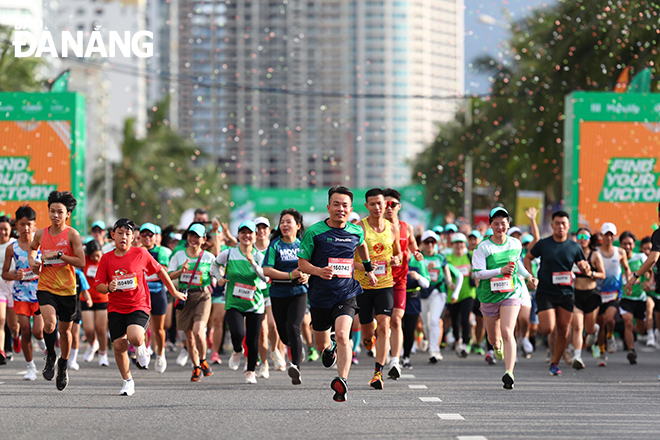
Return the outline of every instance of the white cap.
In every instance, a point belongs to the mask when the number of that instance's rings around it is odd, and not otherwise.
[[[360,219],[360,215],[356,212],[354,211],[349,215],[348,222],[359,221]]]
[[[271,227],[268,218],[264,217],[256,217],[258,218],[254,219],[254,224],[257,226],[261,224],[265,225],[270,228]]]
[[[609,232],[616,236],[617,234],[617,230],[616,226],[612,223],[608,222],[602,224],[601,229],[601,233],[604,235]]]
[[[180,241],[182,238],[182,234],[178,233],[172,233],[171,236],[174,240],[176,240]]]
[[[519,233],[522,234],[522,232],[520,228],[515,226],[513,227],[512,227],[507,231],[507,235],[510,236],[515,233]]]
[[[465,235],[463,233],[457,232],[452,235],[451,243],[460,242],[467,243],[467,239]]]
[[[439,239],[436,233],[431,230],[427,230],[422,234],[421,241],[423,242],[427,240],[428,238],[432,238],[436,241],[439,241]]]

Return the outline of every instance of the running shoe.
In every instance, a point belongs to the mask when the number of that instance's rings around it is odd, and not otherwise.
[[[444,341],[445,343],[450,345],[455,343],[456,341],[456,340],[453,334],[453,331],[450,329],[445,335]]]
[[[347,388],[347,383],[345,379],[340,377],[336,377],[331,383],[331,388],[335,393],[332,399],[337,402],[344,402],[348,399],[346,398]],[[659,378],[660,380],[660,375]]]
[[[391,363],[391,367],[388,373],[388,377],[389,379],[398,380],[401,376],[401,368],[398,362],[394,363]]]
[[[58,390],[63,391],[67,387],[69,379],[68,378],[67,360],[60,358],[57,364],[57,369],[56,386]]]
[[[308,351],[307,362],[313,362],[318,360],[319,358],[319,354],[315,347],[309,347]]]
[[[27,371],[23,378],[25,380],[33,381],[36,380],[37,376],[37,369],[33,362],[32,363],[27,365]]]
[[[369,383],[369,385],[373,388],[378,390],[382,390],[384,385],[383,382],[382,373],[380,372],[375,372],[372,378]]]
[[[0,365],[6,365],[7,362],[6,355],[4,351],[0,350]]]
[[[413,367],[408,357],[402,359],[402,367],[405,369],[413,369]]]
[[[431,352],[429,359],[429,362],[433,364],[435,364],[438,362],[443,360],[443,357],[440,351],[436,351],[438,352]]]
[[[47,356],[45,359],[45,365],[42,374],[45,380],[49,380],[47,381],[53,380],[55,373],[55,367],[56,357],[54,356]]]
[[[497,361],[496,361],[495,357],[494,352],[493,350],[489,350],[486,354],[485,357],[485,361],[490,365],[495,365]]]
[[[655,336],[653,332],[652,332],[648,334],[648,337],[646,342],[646,346],[651,347],[656,347],[656,343]]]
[[[107,352],[102,354],[99,351],[99,366],[105,367],[109,367],[109,362]]]
[[[74,371],[78,371],[80,367],[75,358],[71,357],[68,360],[68,368],[70,368],[74,370]]]
[[[550,371],[550,375],[554,376],[558,376],[562,374],[562,373],[557,364],[552,363],[550,366],[549,371]]]
[[[600,346],[599,348],[598,344],[595,343],[591,346],[592,356],[597,359],[601,356]]]
[[[258,377],[268,379],[270,375],[269,372],[269,367],[268,362],[262,362],[257,373]]]
[[[586,367],[581,357],[574,357],[573,359],[572,366],[574,369],[579,370],[583,369]]]
[[[514,374],[507,371],[502,378],[503,386],[504,389],[513,389],[514,387]]]
[[[633,365],[637,364],[637,355],[635,351],[636,350],[630,350],[627,355],[627,358],[630,364]]]
[[[606,367],[607,365],[608,358],[606,353],[601,353],[599,358],[598,365],[600,367]]]
[[[363,345],[367,351],[369,351],[373,350],[375,344],[376,338],[375,336],[372,336],[370,339],[364,338],[362,342],[363,342]]]
[[[182,348],[177,358],[176,363],[180,366],[184,366],[188,363],[189,357],[187,350],[184,348]]]
[[[600,327],[598,324],[595,324],[595,330],[594,334],[587,334],[586,339],[585,337],[584,347],[590,347],[594,345],[598,341],[596,341],[598,333],[599,333]]]
[[[99,343],[97,338],[92,345],[88,344],[87,347],[83,360],[86,362],[91,362],[99,348]]]
[[[245,383],[250,384],[255,384],[257,383],[257,379],[254,371],[246,371],[245,374]]]
[[[428,340],[424,339],[423,339],[420,344],[420,347],[419,347],[422,352],[426,352],[429,348],[429,344]]]
[[[567,348],[564,352],[563,356],[563,360],[564,360],[567,366],[571,366],[573,362],[573,357],[572,352],[570,348]]]
[[[163,354],[162,356],[158,356],[156,357],[155,368],[156,372],[161,373],[161,374],[165,372],[167,368],[167,363],[165,355]]]
[[[239,352],[232,352],[232,354],[228,362],[228,367],[232,370],[238,370],[243,355],[243,351]]]
[[[13,359],[13,354],[10,350],[9,352],[6,352],[6,360],[8,361],[12,361]]]
[[[20,337],[16,336],[18,337],[12,337],[12,348],[13,352],[18,354],[19,353],[21,352],[21,342]]]
[[[357,355],[354,354],[351,361],[352,365],[357,365],[359,364],[359,360],[357,356]]]
[[[335,341],[333,341],[330,349],[324,349],[322,353],[322,362],[325,368],[332,368],[336,363],[336,356],[337,346]]]
[[[466,344],[461,343],[457,344],[457,345],[456,353],[459,358],[467,358],[468,356],[468,352]]]
[[[274,369],[278,371],[284,371],[286,370],[286,366],[287,364],[285,359],[278,349],[274,349],[276,350],[271,351],[270,356],[271,356],[271,360],[273,360],[274,365]]]
[[[212,376],[213,374],[212,368],[211,368],[206,359],[200,361],[200,368],[201,368],[204,375],[204,376],[209,377],[207,376]]]
[[[46,350],[46,344],[44,339],[43,338],[41,339],[37,339],[37,342],[40,349],[45,352]]]
[[[219,354],[217,352],[213,352],[210,359],[212,364],[222,364],[222,361]]]
[[[503,348],[503,340],[504,339],[500,338],[500,345],[499,349],[495,349],[493,350],[495,358],[499,361],[502,361],[504,357]]]
[[[472,353],[483,356],[485,353],[484,349],[479,345],[473,345],[471,351]]]
[[[617,349],[617,343],[615,338],[613,334],[611,337],[607,338],[607,349],[609,353],[615,353]]]
[[[294,385],[299,385],[302,383],[301,378],[301,374],[299,369],[295,364],[291,363],[290,362],[288,369],[288,374],[292,381],[293,386]]]
[[[142,345],[138,346],[136,350],[137,354],[136,365],[139,369],[147,370],[150,362],[150,356],[146,347],[143,343]]]
[[[192,371],[191,381],[194,382],[199,382],[201,381],[202,371],[200,367],[199,366],[195,366],[194,368],[193,366],[193,373]]]
[[[530,354],[534,351],[534,347],[529,339],[530,338],[525,337],[522,341],[522,347],[525,354]]]
[[[120,395],[127,396],[132,396],[135,392],[134,386],[134,382],[133,378],[129,378],[131,379],[125,380],[123,382],[123,386],[121,390],[120,391]]]

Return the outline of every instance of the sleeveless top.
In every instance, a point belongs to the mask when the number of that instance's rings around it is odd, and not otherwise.
[[[612,255],[607,257],[601,253],[603,260],[606,278],[600,282],[601,298],[602,302],[605,303],[617,299],[620,295],[622,287],[622,273],[618,247],[613,247]]]
[[[572,271],[575,275],[577,277],[586,278],[590,278],[583,274],[581,270],[579,269],[575,263],[573,265]],[[587,262],[589,263],[592,273],[596,271],[594,266],[592,263],[591,259],[594,251],[590,249],[590,252],[587,258]]]
[[[408,248],[409,244],[408,229],[408,225],[404,222],[400,220],[399,222],[400,228],[400,237],[399,241],[402,254],[402,264],[394,267],[392,269],[395,287],[399,287],[406,288],[407,282],[407,276],[409,268],[408,261]]]
[[[62,260],[58,258],[44,260],[39,278],[38,290],[50,292],[55,295],[64,296],[72,296],[76,295],[76,284],[75,271],[74,267],[66,263]],[[68,240],[69,226],[65,226],[64,230],[58,236],[51,236],[49,232],[50,226],[45,229],[42,237],[41,246],[42,254],[55,251],[56,252],[60,251],[69,256],[74,256],[73,250]]]
[[[378,283],[375,287],[371,286],[365,272],[357,270],[355,272],[355,277],[360,283],[363,289],[372,290],[393,287],[394,283],[390,263],[393,253],[393,246],[394,240],[392,234],[392,224],[386,219],[384,232],[377,233],[372,229],[368,222],[367,218],[362,220],[365,230],[365,241],[368,247],[370,260],[375,269],[374,273],[377,277]],[[360,258],[356,252],[355,257],[356,261]],[[379,267],[375,267],[377,263]]]
[[[21,271],[25,273],[25,276],[23,280],[13,282],[13,297],[14,301],[37,303],[37,295],[38,275],[34,274],[28,263],[28,251],[24,251],[16,240],[12,245],[13,247],[14,259],[16,271]],[[41,254],[38,250],[37,260],[41,260]]]

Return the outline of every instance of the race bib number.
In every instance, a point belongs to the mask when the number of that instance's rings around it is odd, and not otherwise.
[[[352,278],[353,274],[353,264],[354,264],[352,259],[330,258],[328,260],[328,265],[332,267],[335,275],[339,278]]]
[[[384,276],[387,274],[387,262],[382,261],[379,261],[375,262],[378,266],[375,268],[374,273],[377,277]]]
[[[124,275],[116,275],[112,278],[117,281],[117,290],[126,291],[133,290],[137,288],[137,278],[135,274],[128,274]]]
[[[457,268],[459,271],[463,276],[469,276],[470,274],[471,269],[470,265],[460,265],[462,266],[457,266]]]
[[[31,269],[27,268],[19,270],[24,273],[24,277],[22,281],[32,281],[38,278],[38,277]]]
[[[66,263],[62,260],[60,258],[57,258],[53,259],[44,259],[42,264],[46,267],[64,266]]]
[[[573,285],[573,274],[569,270],[565,272],[552,272],[552,281],[554,285],[571,286]]]
[[[186,270],[181,273],[180,279],[181,283],[186,283],[184,284],[190,283],[191,286],[202,286],[202,274],[198,271],[196,271],[193,277],[193,271],[189,270]]]
[[[613,291],[615,292],[601,292],[601,299],[602,303],[605,303],[610,302],[616,300],[618,296],[618,291]]]
[[[439,278],[439,273],[440,273],[439,269],[430,269],[428,270],[430,277],[430,281],[433,282],[437,282]]]
[[[238,298],[249,301],[254,301],[257,287],[238,283],[236,283],[233,291],[233,295]]]
[[[490,286],[492,292],[497,292],[506,293],[514,291],[514,281],[512,277],[496,277],[490,279]]]
[[[89,267],[88,268],[86,274],[87,277],[91,278],[95,278],[97,273],[98,267],[99,266],[91,266]]]

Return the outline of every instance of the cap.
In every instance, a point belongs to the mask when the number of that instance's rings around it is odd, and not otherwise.
[[[178,233],[171,232],[170,234],[170,238],[174,240],[180,241],[182,238],[182,234]]]
[[[199,236],[200,237],[205,237],[206,235],[206,230],[204,226],[202,224],[196,223],[191,226],[188,230],[189,234],[191,232]]]
[[[90,236],[86,236],[82,241],[82,244],[85,245],[91,241],[95,239],[94,238]]]
[[[456,225],[454,224],[446,224],[444,228],[444,233],[456,233],[458,230]]]
[[[158,234],[162,234],[162,230],[160,226],[156,225],[154,225],[155,227],[155,233]]]
[[[268,218],[264,217],[256,217],[258,218],[254,219],[254,223],[255,227],[257,225],[263,224],[270,228],[271,227]]]
[[[493,235],[494,233],[494,232],[492,228],[488,228],[485,234],[485,237],[489,237]]]
[[[514,226],[507,231],[507,235],[511,236],[511,235],[515,233],[519,233],[522,234],[522,230],[518,227]]]
[[[477,230],[472,230],[469,235],[469,236],[473,236],[479,239],[483,238],[482,234]]]
[[[617,230],[616,226],[612,223],[608,222],[602,224],[601,229],[601,233],[604,235],[609,232],[616,236],[617,234]]]
[[[360,216],[357,212],[353,211],[349,216],[348,221],[351,222],[356,220],[358,221],[360,220]]]
[[[106,229],[106,225],[104,221],[99,220],[94,222],[91,227],[92,231],[95,227],[101,228],[100,229],[104,230]]]
[[[440,234],[444,231],[444,229],[443,227],[438,225],[438,226],[433,227],[432,230],[434,232]]]
[[[525,244],[532,242],[534,238],[533,237],[531,234],[526,234],[526,235],[522,237],[522,243]]]
[[[494,215],[500,211],[504,212],[505,213],[507,217],[509,217],[509,213],[508,212],[505,208],[501,207],[496,207],[491,210],[489,216],[489,222],[492,222],[492,219]]]
[[[156,232],[156,227],[154,224],[150,223],[144,223],[140,228],[140,232],[144,231],[145,230],[149,231],[155,234]]]
[[[456,233],[452,236],[451,243],[460,242],[467,243],[467,239],[465,235],[463,233],[457,232],[459,233]]]
[[[432,238],[436,241],[439,241],[438,237],[436,233],[430,230],[426,230],[422,235],[421,240],[423,242],[430,238]]]
[[[250,220],[245,220],[239,225],[238,230],[240,233],[240,230],[244,228],[248,228],[250,231],[255,232],[256,230],[256,223]]]

